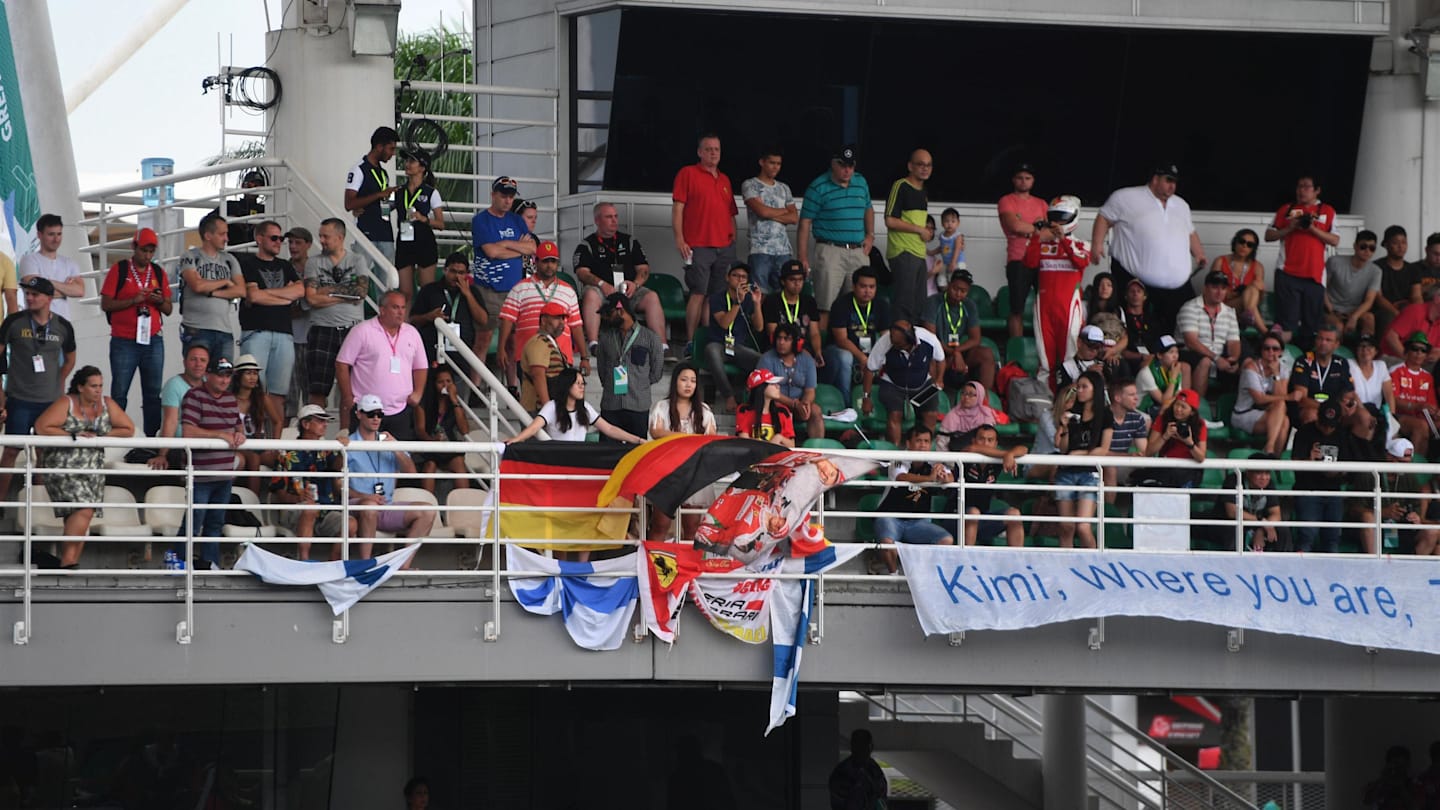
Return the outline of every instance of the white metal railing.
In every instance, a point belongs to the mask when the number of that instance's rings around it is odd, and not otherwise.
[[[505,479],[499,472],[503,445],[493,442],[417,442],[385,444],[384,450],[464,453],[470,462],[466,473],[443,472],[395,476],[402,487],[418,482],[462,479],[494,494],[495,501],[485,503],[435,502],[432,507],[441,517],[425,544],[435,546],[458,546],[467,560],[472,552],[475,558],[464,565],[442,563],[441,567],[402,573],[398,584],[403,587],[408,577],[443,577],[490,585],[486,596],[499,608],[501,579],[522,573],[504,568],[499,553],[500,546],[513,543],[564,545],[568,542],[500,536],[499,521],[494,519]],[[180,578],[185,583],[178,596],[185,601],[185,619],[176,636],[186,642],[194,632],[193,598],[197,586],[222,586],[226,579],[241,575],[232,571],[159,571],[153,568],[91,567],[77,571],[38,572],[31,567],[35,544],[63,540],[54,521],[46,528],[47,500],[36,496],[37,476],[56,471],[45,468],[30,450],[75,446],[64,437],[0,437],[0,445],[26,448],[15,465],[3,471],[14,472],[21,484],[20,497],[0,504],[17,511],[17,531],[12,535],[0,535],[0,542],[20,542],[22,565],[17,569],[0,562],[0,577],[20,580],[17,592],[24,602],[24,615],[15,632],[17,642],[28,640],[31,629],[30,605],[37,585],[63,588],[70,577],[102,574],[108,578],[155,577]],[[108,544],[150,544],[155,538],[148,510],[193,512],[194,474],[188,464],[182,470],[156,471],[142,465],[113,465],[107,474],[128,477],[142,492],[131,501],[100,503],[93,506],[146,509],[148,515],[130,531],[80,538],[101,548]],[[845,510],[827,503],[828,498],[818,501],[813,517],[825,527],[827,535],[837,542],[868,541],[847,519],[876,517],[878,512],[850,508]],[[1190,462],[1122,457],[1027,456],[1021,463],[1067,466],[1200,467]],[[123,448],[180,449],[187,455],[196,450],[226,448],[222,442],[210,440],[132,438],[87,440],[118,455]],[[869,459],[883,464],[895,460],[921,460],[965,464],[994,464],[995,460],[974,454],[836,450],[826,452]],[[177,481],[187,495],[184,503],[146,505],[143,493],[165,476]],[[1374,488],[1368,493],[1350,492],[1349,497],[1369,496],[1376,505],[1395,495],[1379,491],[1379,469],[1392,466],[1332,462],[1326,469],[1369,473]],[[878,582],[860,573],[830,573],[821,575],[763,575],[770,579],[818,579],[817,590],[822,596],[827,583]],[[951,515],[931,514],[931,519],[964,520],[1013,520],[1013,516],[962,515],[967,490],[983,488],[964,484],[963,476],[949,487],[957,490],[957,511]],[[1227,469],[1302,469],[1319,463],[1288,461],[1258,462],[1216,460],[1212,465]],[[863,478],[847,483],[832,494],[836,502],[850,499],[857,489],[905,486],[888,481]],[[318,441],[304,446],[308,449],[336,451],[344,460],[352,452],[376,449],[375,445],[353,442],[346,446],[334,441]],[[644,501],[625,511],[639,526],[638,534],[612,544],[620,547],[633,546],[648,532]],[[1228,525],[1241,538],[1246,521],[1191,520],[1182,514],[1172,518],[1146,521],[1153,523]],[[289,505],[242,505],[218,508],[258,512],[264,523],[273,524],[273,513],[296,508]],[[296,441],[256,440],[244,443],[243,451],[296,450]],[[1055,488],[1052,484],[1014,482],[983,487],[1014,488],[1034,494]],[[493,435],[504,434],[496,425],[507,407],[492,393],[490,402]],[[1236,488],[1223,490],[1179,490],[1239,498],[1244,492],[1244,479],[1241,475]],[[815,614],[815,641],[823,636],[825,620],[824,599],[820,598]],[[183,538],[186,560],[191,559],[197,540],[191,524]],[[342,556],[349,554],[353,538],[345,525],[338,539]],[[346,469],[314,477],[334,477],[347,492],[350,473]],[[1429,474],[1440,473],[1440,464],[1413,464],[1408,471]],[[273,475],[265,471],[234,473],[237,480]],[[1026,522],[1054,522],[1065,518],[1024,515]],[[1101,515],[1095,521],[1135,522],[1133,518]],[[348,616],[344,616],[335,637],[342,638],[348,633]],[[342,502],[338,507],[345,518],[357,508]],[[1372,523],[1346,523],[1379,531],[1379,519]],[[727,579],[754,578],[750,573],[717,575]],[[1438,495],[1405,494],[1406,498],[1440,499]],[[684,521],[675,520],[674,537],[678,540]],[[559,511],[603,512],[612,510],[579,508]],[[487,550],[491,561],[488,568],[479,565]],[[290,538],[281,537],[263,542],[290,543]],[[1334,525],[1288,521],[1288,525]],[[1105,546],[1105,533],[1098,532],[1099,546]],[[498,637],[498,623],[486,636]],[[506,506],[507,510],[527,510],[533,507]],[[1097,619],[1098,631],[1103,635],[1103,619]],[[596,540],[574,540],[571,544],[591,543]],[[1339,493],[1318,493],[1322,496],[1339,497]],[[460,352],[473,363],[474,355]],[[1231,554],[1227,551],[1195,554]],[[891,580],[900,588],[904,580]],[[902,512],[899,517],[916,517]]]
[[[382,290],[393,289],[399,281],[395,266],[354,225],[353,217],[341,210],[308,179],[284,158],[257,158],[224,163],[160,177],[84,192],[80,196],[81,202],[98,207],[98,212],[78,224],[98,231],[95,240],[80,251],[95,257],[98,268],[81,276],[101,279],[112,263],[130,255],[130,237],[112,238],[112,232],[123,225],[125,234],[138,227],[155,227],[145,220],[160,224],[156,232],[161,238],[161,249],[184,244],[180,237],[194,229],[182,223],[171,226],[163,224],[163,212],[182,211],[209,212],[246,193],[267,194],[267,209],[264,214],[226,219],[230,222],[251,224],[272,219],[286,226],[299,225],[314,231],[322,219],[334,217],[347,222],[348,249],[360,251],[374,266],[363,271]],[[219,185],[213,193],[178,198],[153,206],[145,206],[141,195],[145,190],[203,179],[219,179]],[[227,185],[229,175],[242,174],[251,169],[264,169],[271,177],[270,185],[247,190]],[[179,252],[158,253],[155,260],[169,269],[179,257]],[[94,303],[99,296],[83,299],[78,303]],[[229,246],[239,248],[254,245],[250,242]]]
[[[401,113],[399,123],[402,134],[406,122],[426,119],[439,123],[460,123],[470,125],[474,134],[472,143],[447,145],[449,150],[480,155],[549,159],[548,176],[536,176],[523,173],[495,170],[489,173],[435,172],[437,179],[471,181],[477,190],[477,202],[446,201],[446,222],[467,225],[472,214],[488,207],[488,183],[495,176],[507,174],[521,184],[533,184],[541,187],[542,193],[525,192],[525,198],[547,201],[538,207],[541,213],[551,215],[541,220],[541,236],[556,238],[556,212],[559,199],[560,155],[560,91],[553,89],[404,79],[394,81],[396,96],[408,92],[464,95],[473,98],[492,96],[530,99],[547,102],[549,118],[527,118],[425,113]],[[509,132],[526,129],[544,130],[548,144],[542,147],[532,146],[495,145],[496,128]],[[458,247],[471,245],[467,234],[447,231],[437,234],[437,243]],[[473,130],[477,124],[489,127],[492,134],[483,135]],[[435,149],[436,143],[420,143],[421,148]]]

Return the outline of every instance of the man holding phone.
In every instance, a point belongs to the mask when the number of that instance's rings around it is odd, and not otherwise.
[[[944,348],[934,333],[922,327],[915,327],[907,320],[896,320],[876,343],[864,368],[862,382],[863,386],[862,411],[866,416],[874,412],[872,393],[876,372],[880,372],[880,399],[887,412],[886,439],[898,447],[907,400],[924,424],[933,432],[940,416],[936,394],[943,386],[943,372]]]
[[[712,323],[709,334],[709,343],[704,349],[706,364],[714,378],[718,395],[725,397],[725,413],[734,413],[738,406],[734,395],[733,386],[725,371],[725,363],[735,363],[746,376],[755,368],[761,355],[761,338],[765,333],[762,305],[762,293],[759,287],[751,284],[749,265],[736,261],[726,275],[727,288],[709,297],[709,311]]]

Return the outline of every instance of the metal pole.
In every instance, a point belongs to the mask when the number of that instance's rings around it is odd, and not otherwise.
[[[1299,700],[1291,700],[1290,709],[1290,727],[1292,771],[1297,774],[1301,772],[1301,748]],[[1303,807],[1303,784],[1297,781],[1292,786],[1293,795],[1292,802],[1292,807],[1298,810]]]

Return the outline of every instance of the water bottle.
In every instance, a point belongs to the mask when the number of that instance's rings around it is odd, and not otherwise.
[[[319,495],[318,486],[316,483],[312,482],[307,484],[307,492],[312,501],[318,503]]]

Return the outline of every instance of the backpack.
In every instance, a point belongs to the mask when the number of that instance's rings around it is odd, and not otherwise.
[[[1010,384],[1013,380],[1027,376],[1022,366],[1017,361],[1012,361],[999,368],[995,378],[995,391],[1003,400],[1007,397]]]
[[[1010,381],[1006,398],[1006,410],[1016,421],[1037,422],[1043,412],[1051,408],[1053,400],[1049,387],[1041,380],[1035,377],[1025,376]]]

